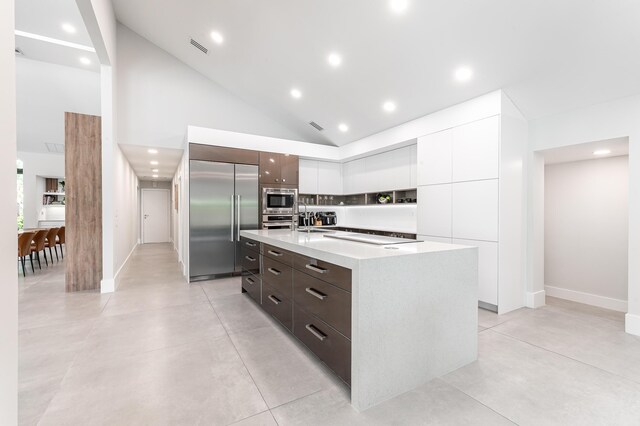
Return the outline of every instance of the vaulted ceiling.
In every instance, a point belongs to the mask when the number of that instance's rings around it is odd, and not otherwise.
[[[222,1],[200,0],[113,0],[118,20],[155,44],[313,142],[341,145],[499,88],[503,89],[529,119],[640,92],[640,24],[640,2],[629,0],[588,1],[580,0],[548,0],[526,2],[503,0],[347,0],[244,0]],[[471,79],[462,83],[453,74],[463,65],[472,71]],[[327,60],[331,53],[338,53],[343,61],[335,68]],[[191,37],[208,49],[207,55],[188,43]],[[389,99],[397,104],[394,112],[386,112],[382,106]],[[210,36],[213,30],[221,34],[223,41],[220,45]],[[407,5],[401,13],[394,12],[392,5]],[[325,129],[319,132],[309,125],[311,120]],[[291,97],[293,88],[300,90],[301,98]],[[337,127],[343,122],[349,127],[345,133]]]

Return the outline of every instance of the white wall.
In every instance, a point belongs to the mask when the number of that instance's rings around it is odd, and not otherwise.
[[[540,150],[621,137],[629,137],[629,204],[628,215],[629,219],[628,248],[629,269],[628,274],[628,310],[625,323],[626,331],[640,336],[640,260],[640,193],[640,119],[640,96],[633,96],[613,101],[598,104],[535,120],[529,123],[529,193],[539,201],[539,194],[544,186],[544,170],[540,165]],[[540,217],[543,213],[538,204],[529,205],[528,232],[528,264],[530,268],[527,272],[528,279],[527,290],[530,295],[544,293],[543,262],[539,259],[544,241],[544,219]]]
[[[17,425],[18,351],[18,288],[16,266],[17,241],[16,236],[16,155],[16,86],[15,55],[10,51],[15,47],[14,32],[14,1],[2,1],[0,7],[0,68],[0,132],[2,136],[0,162],[0,182],[5,183],[4,196],[7,200],[0,209],[0,284],[0,346],[0,425]]]
[[[278,137],[297,139],[301,136],[268,117],[236,96],[123,25],[119,24],[117,29],[118,51],[118,100],[119,120],[118,143],[182,148],[187,125],[194,125]]]
[[[18,152],[18,158],[24,162],[24,172],[23,176],[24,188],[24,228],[32,228],[38,226],[39,215],[42,208],[42,193],[44,189],[43,185],[38,185],[38,177],[52,177],[63,178],[65,175],[65,157],[61,154],[50,154],[27,152]]]
[[[547,294],[626,312],[628,277],[628,156],[620,156],[601,159],[546,165],[545,170],[545,286]]]
[[[114,242],[113,265],[115,284],[115,288],[118,288],[119,274],[127,260],[138,243],[139,227],[139,217],[137,213],[138,207],[138,178],[124,155],[118,146],[116,146],[115,159],[114,180],[114,188],[118,188],[114,193],[114,233],[115,237]]]

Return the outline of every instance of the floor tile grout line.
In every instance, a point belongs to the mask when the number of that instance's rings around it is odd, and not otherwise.
[[[453,384],[446,381],[442,376],[436,379],[438,379],[472,399],[496,414],[517,426],[521,426],[517,422],[511,419],[505,415],[481,401],[466,392],[462,389],[459,388]]]
[[[490,330],[493,332],[500,335],[523,343],[547,352],[555,354],[562,357],[576,362],[586,366],[590,367],[618,378],[632,382],[632,383],[640,385],[640,381],[635,380],[607,370],[603,368],[589,363],[555,351],[535,344],[511,335],[500,332],[495,330]]]
[[[267,409],[269,409],[269,404],[267,403],[262,391],[255,380],[255,379],[251,373],[237,347],[233,341],[230,336],[227,328],[221,320],[219,315],[211,302],[211,300],[204,290],[203,288],[202,290],[209,301],[210,306],[225,331],[226,336],[236,352],[246,371],[260,395]]]

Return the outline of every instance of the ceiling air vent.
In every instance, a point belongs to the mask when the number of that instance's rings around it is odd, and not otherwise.
[[[24,55],[23,51],[19,48],[16,47],[15,50],[15,55],[22,56]]]
[[[63,144],[49,143],[45,143],[47,150],[52,153],[60,153],[64,154],[65,152],[65,147]]]
[[[313,121],[312,121],[308,123],[317,130],[319,131],[323,131],[324,129],[324,128],[320,126],[320,125]]]
[[[192,38],[190,38],[190,44],[192,45],[201,51],[205,54],[209,53],[208,52],[208,49],[198,42]]]

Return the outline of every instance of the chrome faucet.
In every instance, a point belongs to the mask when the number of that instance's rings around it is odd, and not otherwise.
[[[304,223],[308,234],[309,232],[310,234],[310,229],[308,221],[309,221],[308,216],[307,208],[308,208],[307,204],[304,201],[298,200],[298,203],[302,203],[304,206]],[[299,214],[299,207],[298,209],[298,216]]]

